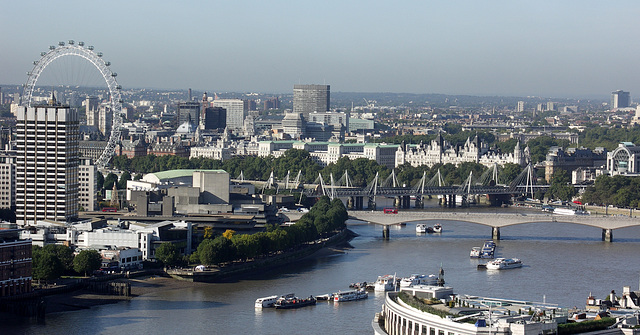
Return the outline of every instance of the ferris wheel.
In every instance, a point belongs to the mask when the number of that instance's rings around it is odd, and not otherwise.
[[[103,152],[95,163],[98,168],[104,168],[113,156],[120,137],[122,122],[122,110],[121,87],[116,81],[117,73],[111,71],[110,68],[111,63],[103,59],[101,52],[94,52],[94,46],[85,46],[85,42],[79,42],[76,44],[72,39],[67,43],[63,42],[59,42],[58,46],[50,46],[49,51],[41,53],[41,58],[33,62],[34,67],[31,71],[27,73],[28,79],[24,85],[23,94],[21,100],[21,105],[27,107],[31,107],[35,87],[39,78],[47,66],[57,59],[66,56],[71,56],[80,57],[91,63],[100,73],[101,77],[106,83],[109,93],[109,107],[112,112],[112,123],[109,140]]]

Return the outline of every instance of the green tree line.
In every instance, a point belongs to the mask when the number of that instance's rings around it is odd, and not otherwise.
[[[288,226],[268,225],[266,231],[252,234],[237,234],[230,230],[221,235],[205,237],[190,257],[189,262],[209,265],[235,261],[243,261],[254,258],[293,249],[328,235],[335,231],[346,227],[347,211],[342,202],[338,198],[331,201],[326,196],[319,199],[315,205],[293,225]],[[177,250],[169,243],[163,243],[156,251],[156,258],[167,265],[174,265],[180,262],[180,257],[177,256]]]
[[[100,268],[102,261],[101,255],[96,250],[84,250],[75,255],[70,247],[62,245],[54,245],[53,244],[42,247],[34,245],[32,248],[32,273],[34,279],[47,281],[57,279],[64,275],[87,275]]]

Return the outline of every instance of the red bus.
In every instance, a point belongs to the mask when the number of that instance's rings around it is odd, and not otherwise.
[[[384,208],[383,210],[384,214],[398,214],[398,212],[397,208]]]
[[[102,207],[102,212],[117,212],[117,208],[115,207],[104,207],[103,209]]]

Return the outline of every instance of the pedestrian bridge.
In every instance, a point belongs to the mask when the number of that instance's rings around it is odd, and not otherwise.
[[[488,226],[492,228],[492,238],[500,240],[500,228],[514,225],[531,223],[548,222],[556,222],[571,223],[594,227],[602,229],[602,239],[609,242],[613,241],[613,230],[627,227],[640,226],[640,219],[623,216],[619,216],[573,215],[556,215],[549,213],[491,213],[485,212],[481,213],[444,211],[440,212],[418,211],[403,211],[396,214],[385,214],[380,211],[349,211],[349,219],[363,221],[384,226],[384,231],[388,232],[388,226],[398,224],[422,221],[461,221]]]

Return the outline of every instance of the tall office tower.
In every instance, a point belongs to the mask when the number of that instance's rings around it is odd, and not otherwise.
[[[525,105],[524,101],[519,101],[517,102],[516,111],[518,113],[520,113],[524,111],[524,103]]]
[[[177,107],[178,127],[188,121],[195,126],[199,125],[200,119],[199,121],[200,111],[200,102],[187,101],[187,102],[179,103]]]
[[[203,114],[204,119],[202,123],[203,123],[203,129],[209,130],[218,129],[224,129],[226,126],[226,109],[219,107],[206,107]]]
[[[246,100],[236,99],[217,99],[212,102],[213,107],[221,107],[226,109],[226,127],[231,130],[236,134],[242,134],[244,131],[244,126],[243,122],[248,114],[248,104]]]
[[[99,101],[98,97],[87,97],[85,101],[86,121],[87,126],[98,126],[99,120],[99,110],[98,112],[99,105]]]
[[[611,109],[624,108],[629,107],[630,105],[630,93],[621,90],[617,90],[617,91],[612,92],[611,101]]]
[[[16,127],[16,220],[19,225],[29,225],[36,224],[38,220],[48,220],[60,222],[66,222],[77,218],[78,208],[79,125],[77,112],[68,107],[58,104],[53,93],[48,104],[29,107],[22,107],[18,112]]]
[[[293,113],[302,113],[305,119],[308,117],[309,113],[318,112],[325,112],[330,110],[330,85],[294,85],[293,94],[294,92],[293,105]]]

